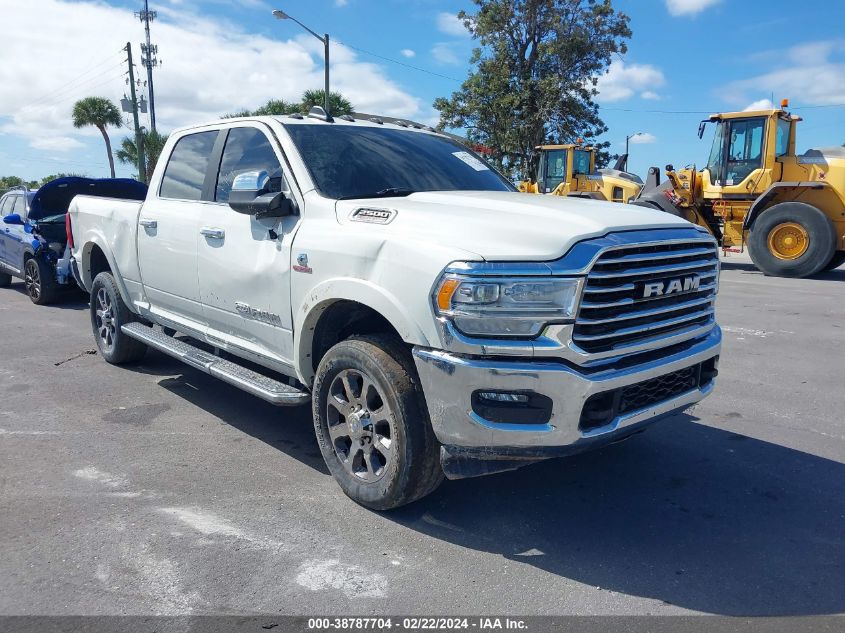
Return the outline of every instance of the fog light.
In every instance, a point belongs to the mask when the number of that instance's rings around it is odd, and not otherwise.
[[[479,392],[479,397],[485,400],[497,402],[504,402],[527,403],[529,400],[529,396],[524,394],[503,392]]]

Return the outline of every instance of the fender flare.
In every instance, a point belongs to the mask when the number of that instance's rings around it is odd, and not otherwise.
[[[354,278],[333,278],[324,281],[308,291],[307,295],[294,308],[293,319],[295,362],[298,379],[304,384],[309,384],[314,375],[311,358],[314,331],[320,318],[327,308],[338,301],[351,301],[367,306],[378,313],[387,320],[405,342],[410,344],[430,346],[438,344],[428,340],[423,330],[397,298],[380,287],[368,281]]]
[[[86,290],[90,293],[93,282],[90,273],[90,257],[94,246],[97,246],[103,253],[109,265],[109,267],[118,287],[122,299],[124,303],[131,312],[138,313],[130,299],[130,296],[116,262],[105,238],[99,234],[93,233],[88,236],[84,245],[82,245],[79,266],[79,274]]]
[[[773,184],[762,194],[754,201],[744,219],[743,226],[744,231],[750,230],[762,211],[770,205],[768,203],[778,195],[782,191],[789,189],[797,189],[802,188],[816,190],[820,190],[831,187],[829,183],[813,181],[800,182],[778,182]]]

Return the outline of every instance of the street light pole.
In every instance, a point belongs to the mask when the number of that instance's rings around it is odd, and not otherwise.
[[[330,115],[330,73],[329,69],[330,51],[330,39],[327,33],[321,36],[290,15],[280,10],[276,9],[271,13],[278,19],[282,20],[289,19],[296,23],[313,36],[324,44],[324,109],[327,115]]]
[[[629,143],[630,139],[637,136],[642,135],[641,131],[633,134],[626,136],[625,165],[625,171],[629,170],[628,169]]]

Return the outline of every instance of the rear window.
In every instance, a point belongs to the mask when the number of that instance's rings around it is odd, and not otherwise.
[[[163,176],[159,193],[160,197],[183,200],[201,200],[203,188],[210,157],[218,132],[218,130],[187,135],[183,137],[178,141],[172,152]]]

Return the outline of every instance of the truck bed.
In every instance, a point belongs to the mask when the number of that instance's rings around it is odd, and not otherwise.
[[[140,284],[140,275],[136,247],[137,221],[143,203],[136,200],[109,198],[81,195],[74,198],[69,209],[74,242],[73,255],[77,262],[85,262],[83,248],[91,249],[100,244],[105,252],[116,259],[110,263],[117,277],[128,284]],[[92,280],[88,271],[80,269],[80,277],[86,289],[90,290]]]

